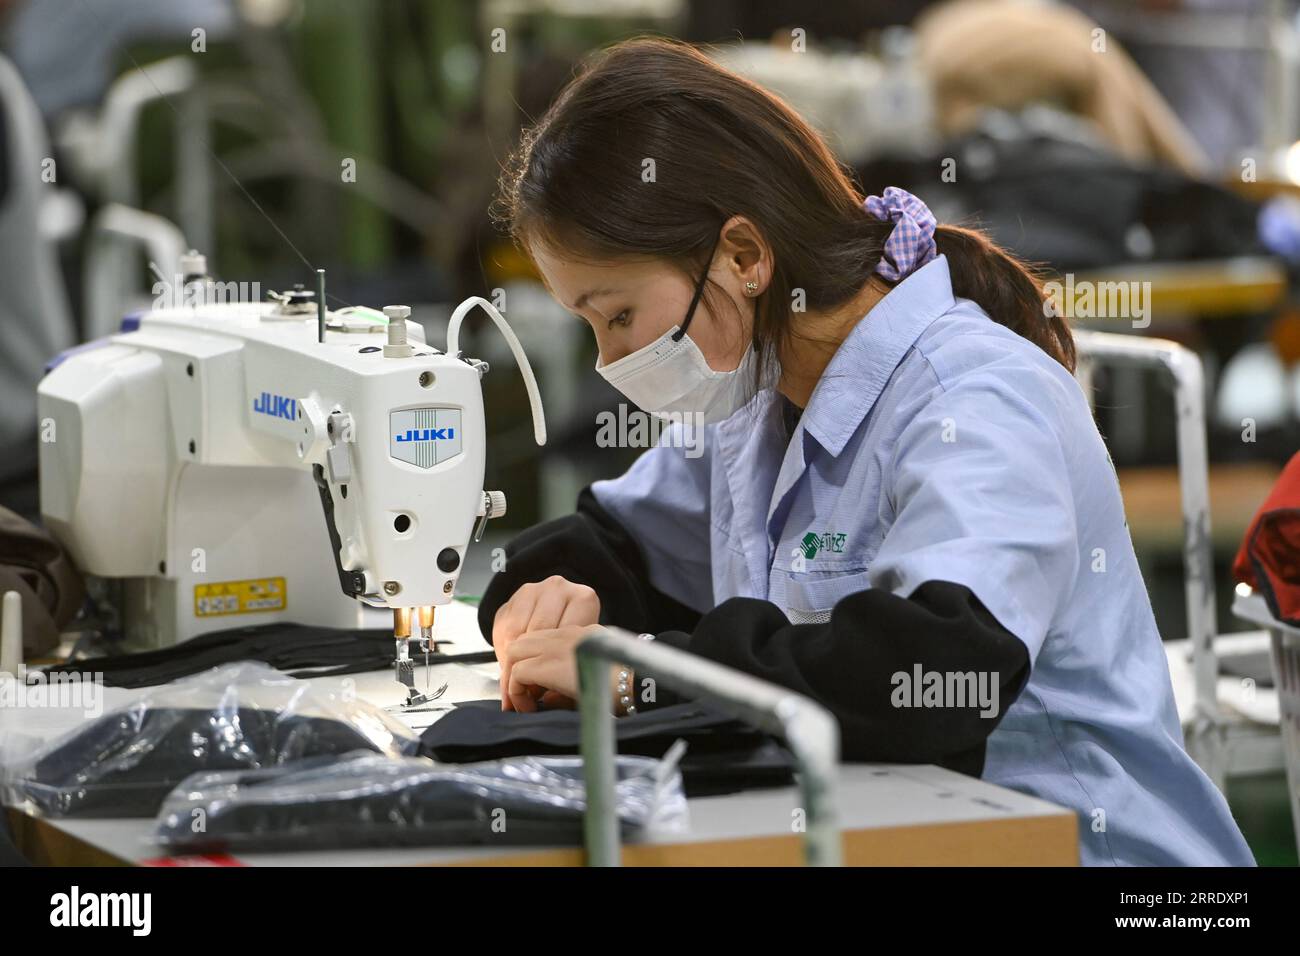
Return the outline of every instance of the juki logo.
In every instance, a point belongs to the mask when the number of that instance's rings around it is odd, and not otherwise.
[[[297,416],[296,399],[262,392],[259,398],[255,399],[253,405],[254,412],[295,421]]]
[[[394,436],[396,442],[416,442],[446,440],[455,440],[455,427],[441,428],[406,429],[405,434],[398,434]]]

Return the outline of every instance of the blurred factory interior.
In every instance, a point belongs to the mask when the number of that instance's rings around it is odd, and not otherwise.
[[[1175,340],[1204,360],[1217,633],[1248,630],[1234,615],[1230,564],[1248,524],[1300,440],[1300,64],[1300,20],[1293,0],[1085,0],[1067,3],[884,0],[335,0],[0,0],[0,505],[37,520],[36,385],[52,355],[116,331],[123,316],[150,305],[156,272],[172,275],[186,249],[202,251],[214,277],[285,291],[327,269],[331,307],[408,301],[436,346],[451,306],[467,296],[501,294],[538,375],[552,432],[545,449],[533,445],[525,390],[516,374],[487,377],[488,488],[512,482],[510,515],[493,526],[488,543],[569,510],[585,484],[624,472],[638,450],[597,448],[595,421],[621,399],[592,369],[594,341],[543,289],[530,264],[488,215],[503,158],[588,52],[620,38],[652,32],[708,44],[721,62],[777,91],[817,124],[869,193],[898,184],[924,199],[942,221],[982,224],[1001,243],[1065,285],[1141,289],[1143,306],[1118,317],[1078,308],[1074,326]],[[1097,420],[1109,446],[1164,640],[1188,634],[1175,401],[1168,379],[1155,369],[1097,367],[1093,374]],[[1276,764],[1229,780],[1228,797],[1260,863],[1296,863],[1282,768]],[[479,594],[488,574],[487,547],[478,550],[461,588]],[[502,340],[483,331],[475,355],[510,366]]]

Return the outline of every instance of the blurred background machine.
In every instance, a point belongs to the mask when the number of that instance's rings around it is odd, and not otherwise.
[[[794,0],[135,0],[0,0],[0,418],[0,504],[38,518],[36,385],[54,354],[117,330],[122,316],[155,306],[157,273],[172,276],[187,248],[201,248],[219,275],[256,275],[266,289],[285,289],[320,267],[329,270],[331,311],[366,302],[407,302],[432,343],[458,300],[485,291],[519,336],[545,389],[552,436],[544,449],[533,443],[526,394],[515,375],[483,379],[487,460],[484,486],[510,488],[510,511],[459,571],[458,594],[477,594],[490,574],[493,551],[518,529],[570,510],[582,485],[623,471],[640,451],[597,445],[598,415],[617,409],[622,398],[594,374],[591,336],[548,297],[528,263],[494,227],[488,212],[501,159],[591,49],[637,33],[656,32],[710,44],[719,61],[775,89],[817,124],[869,193],[894,183],[917,193],[945,220],[979,224],[1050,277],[1059,303],[1079,328],[1175,342],[1201,359],[1208,456],[1206,538],[1216,635],[1247,629],[1232,619],[1229,562],[1253,512],[1300,441],[1300,309],[1292,282],[1300,263],[1300,8],[1298,0],[851,0],[813,5]],[[1187,536],[1179,492],[1178,415],[1166,371],[1133,363],[1098,363],[1089,378],[1099,424],[1111,450],[1162,635],[1180,641],[1196,628],[1185,601]],[[1265,760],[1225,784],[1260,861],[1295,860],[1278,768]],[[1222,706],[1268,727],[1242,676],[1226,665],[1217,676]],[[490,363],[507,359],[501,338],[466,329],[464,349]]]

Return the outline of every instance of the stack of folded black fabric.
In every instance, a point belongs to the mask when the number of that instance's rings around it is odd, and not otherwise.
[[[243,770],[280,765],[304,758],[377,749],[374,743],[349,724],[330,718],[287,714],[271,709],[240,707],[236,709],[207,708],[133,707],[101,717],[37,760],[29,771],[11,783],[15,790],[50,816],[127,817],[153,816],[168,793],[186,777],[201,770]]]
[[[689,745],[680,767],[687,796],[717,795],[758,788],[784,786],[793,783],[794,759],[788,750],[771,736],[729,716],[701,704],[688,702],[622,717],[615,721],[617,753],[661,758],[678,738]],[[579,750],[579,716],[575,710],[557,710],[528,713],[502,711],[499,700],[465,701],[425,730],[421,738],[420,752],[444,763],[466,763],[514,756],[576,754]]]
[[[359,755],[303,761],[264,770],[200,774],[190,778],[169,797],[158,815],[155,841],[172,852],[257,852],[335,848],[485,844],[505,846],[581,845],[586,801],[582,762],[572,757],[528,757],[456,767],[439,766],[426,760]],[[647,757],[620,757],[616,764],[616,807],[623,839],[637,839],[649,828],[683,826],[685,802],[678,778]],[[198,811],[202,811],[203,828],[192,826]]]

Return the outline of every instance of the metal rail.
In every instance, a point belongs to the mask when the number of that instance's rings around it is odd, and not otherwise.
[[[653,674],[660,685],[710,704],[771,733],[782,736],[795,756],[805,811],[804,856],[808,865],[839,866],[843,857],[835,796],[840,747],[839,726],[830,713],[807,697],[670,646],[638,639],[620,628],[600,628],[578,644],[581,744],[587,794],[587,807],[584,823],[589,866],[617,866],[620,862],[620,841],[615,784],[615,718],[611,711],[611,667],[616,664]]]

